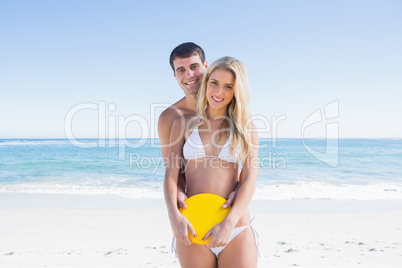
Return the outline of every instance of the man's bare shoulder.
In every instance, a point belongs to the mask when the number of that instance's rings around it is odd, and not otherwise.
[[[167,120],[171,122],[173,122],[175,118],[185,114],[185,112],[181,106],[182,103],[184,98],[183,98],[170,106],[162,112],[159,118],[159,121],[163,120],[163,121]]]
[[[194,117],[195,111],[190,110],[186,108],[185,101],[185,97],[184,97],[178,101],[170,106],[162,112],[159,118],[159,126],[164,126],[171,127],[175,119],[182,116],[187,119],[187,115],[190,115],[190,117]]]
[[[184,104],[185,100],[185,98],[183,98],[178,101],[163,111],[159,117],[158,122],[158,129],[160,140],[164,135],[167,140],[169,139],[170,132],[174,122],[176,118],[180,118],[185,119],[186,122],[189,115],[187,114],[192,113],[186,109]]]
[[[179,109],[172,105],[162,112],[159,118],[158,123],[159,129],[166,129],[170,130],[172,126],[175,119],[183,115],[183,114],[180,109]]]

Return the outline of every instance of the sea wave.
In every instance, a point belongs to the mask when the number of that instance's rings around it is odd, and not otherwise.
[[[257,185],[254,199],[259,200],[279,200],[302,199],[320,199],[343,200],[402,200],[402,184],[381,183],[377,184],[356,185],[350,184],[332,184],[321,182],[315,182],[317,181],[309,182],[301,181],[288,184],[265,185],[261,184]]]
[[[271,185],[257,184],[255,193],[253,197],[254,200],[280,200],[303,199],[318,199],[341,200],[402,200],[402,184],[383,184],[355,185],[345,184],[337,185],[320,182],[298,182],[290,184],[279,184]],[[146,187],[140,187],[132,186],[128,187],[102,186],[97,187],[81,185],[53,184],[26,184],[0,185],[0,193],[23,193],[46,194],[64,194],[87,195],[97,195],[108,194],[133,199],[163,198],[163,189],[161,183],[155,183],[154,185]]]
[[[110,187],[91,187],[79,185],[66,185],[60,184],[56,185],[36,184],[19,184],[17,185],[0,185],[0,193],[18,193],[41,194],[63,194],[86,195],[114,195],[133,199],[154,198],[163,198],[163,191],[158,187],[146,188],[128,187],[130,188]]]
[[[66,145],[73,144],[68,140],[26,140],[20,139],[22,140],[0,140],[0,146],[13,146],[24,145],[22,146],[29,145]]]

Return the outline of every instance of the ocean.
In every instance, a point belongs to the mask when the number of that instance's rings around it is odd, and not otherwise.
[[[0,139],[0,193],[76,194],[81,195],[107,194],[136,199],[163,198],[164,167],[158,139],[142,140],[127,140],[99,141],[95,139],[87,139],[74,142],[64,139]],[[259,163],[260,170],[256,185],[255,200],[323,199],[344,200],[402,200],[402,139],[341,139],[337,140],[313,139],[302,140],[298,139],[260,139]]]

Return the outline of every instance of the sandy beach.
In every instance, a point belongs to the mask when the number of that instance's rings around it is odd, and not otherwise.
[[[178,261],[171,252],[171,232],[167,215],[162,199],[136,200],[110,196],[93,196],[34,194],[18,194],[2,193],[0,197],[0,267],[179,267]],[[402,259],[402,201],[342,201],[320,200],[292,200],[290,201],[254,201],[250,207],[255,218],[254,225],[259,234],[260,252],[259,267],[401,267]]]

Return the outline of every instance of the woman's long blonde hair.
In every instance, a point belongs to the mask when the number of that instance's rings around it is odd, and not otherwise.
[[[229,124],[233,134],[231,151],[232,156],[238,146],[241,152],[239,156],[241,162],[243,162],[252,148],[252,144],[249,130],[251,121],[249,109],[249,101],[250,89],[248,83],[246,71],[244,65],[237,59],[230,57],[222,57],[214,62],[209,66],[204,75],[198,94],[196,111],[200,118],[199,122],[194,128],[205,123],[207,118],[206,109],[208,103],[206,95],[207,86],[210,76],[216,69],[220,69],[228,71],[232,73],[235,79],[234,88],[234,94],[233,98],[227,107],[227,114],[229,118],[228,122],[224,121],[224,123]]]

